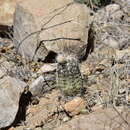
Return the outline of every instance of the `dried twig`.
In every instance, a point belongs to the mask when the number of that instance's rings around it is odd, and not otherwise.
[[[64,40],[68,40],[77,41],[81,41],[81,39],[79,38],[73,38],[61,37],[62,38],[58,38],[47,40],[43,40],[40,42],[47,42],[51,41]],[[83,42],[83,41],[82,40],[82,42]]]

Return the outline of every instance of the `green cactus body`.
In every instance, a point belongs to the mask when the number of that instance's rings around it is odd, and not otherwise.
[[[77,60],[73,60],[75,59],[71,60],[70,60],[65,63],[61,64],[58,64],[57,73],[57,84],[58,86],[65,96],[74,96],[80,93],[80,90],[82,86],[82,81],[83,83],[82,79],[78,65],[78,64]]]

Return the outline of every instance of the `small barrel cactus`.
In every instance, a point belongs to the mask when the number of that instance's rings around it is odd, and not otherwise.
[[[57,73],[57,84],[59,89],[60,87],[60,89],[64,95],[65,96],[74,96],[80,93],[81,88],[83,83],[82,77],[80,73],[78,62],[76,59],[71,59],[66,62],[62,63],[60,63],[58,64]]]

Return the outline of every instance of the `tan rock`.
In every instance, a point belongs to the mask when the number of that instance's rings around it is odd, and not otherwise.
[[[66,123],[57,128],[54,129],[57,130],[129,130],[130,128],[127,124],[129,121],[130,123],[130,115],[128,111],[129,110],[125,110],[121,109],[121,110],[117,108],[117,111],[122,114],[124,118],[127,122],[126,124],[114,109],[109,109],[103,110],[103,109],[98,111],[94,113],[92,113],[88,115],[84,115],[78,116],[74,118],[70,121],[69,121]]]
[[[29,34],[38,30],[46,28],[46,30],[42,31],[41,32],[39,36],[39,41],[43,40],[45,45],[48,50],[52,50],[56,52],[63,52],[64,48],[64,44],[68,46],[72,45],[76,45],[76,49],[79,49],[87,40],[88,30],[86,27],[88,26],[89,18],[89,10],[85,5],[76,3],[73,3],[73,0],[46,0],[48,1],[43,0],[39,2],[36,0],[23,0],[17,7],[15,12],[14,23],[14,38],[18,41],[14,41],[16,45],[24,38]],[[37,45],[37,38],[38,40],[37,34],[33,34],[35,35],[29,37],[24,41],[23,42],[20,48],[20,53],[28,59],[32,58],[33,55]],[[38,58],[44,59],[48,53],[46,49],[43,47],[38,50],[36,57],[35,55],[36,60]],[[81,39],[81,40],[82,41],[77,40],[65,40],[64,38]],[[57,39],[55,38],[62,38],[59,40],[50,41],[46,41],[52,39]]]
[[[68,102],[64,105],[64,109],[69,113],[69,115],[73,116],[79,114],[84,108],[85,110],[85,103],[83,99],[79,97],[75,97],[74,99],[69,102]]]
[[[35,115],[31,116],[28,120],[27,118],[28,124],[27,125],[28,127],[33,129],[37,126],[43,125],[41,124],[47,119],[48,115],[46,114],[48,114],[46,110],[45,109],[43,110],[39,110],[37,114],[36,112]]]
[[[92,72],[93,68],[91,63],[85,62],[81,64],[80,69],[81,73],[84,75],[89,76]]]
[[[14,130],[14,127],[12,127],[7,130]]]
[[[40,101],[38,105],[29,106],[28,110],[27,111],[27,115],[28,115],[26,119],[27,124],[25,125],[28,127],[32,129],[35,129],[36,126],[40,126],[42,123],[46,123],[46,121],[53,119],[50,115],[54,113],[55,111],[56,109],[57,111],[57,106],[58,102],[57,101],[57,97],[59,94],[60,93],[56,90],[53,90],[52,92],[46,95],[46,99],[45,97],[40,99]]]
[[[23,1],[21,0],[0,0],[0,25],[6,25],[11,26],[13,23],[13,16],[15,9],[15,7],[18,2]]]

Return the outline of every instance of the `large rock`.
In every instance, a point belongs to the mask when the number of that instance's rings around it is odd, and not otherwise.
[[[49,51],[46,50],[51,50],[56,52],[60,52],[64,51],[64,45],[69,47],[70,46],[76,45],[75,48],[79,49],[80,46],[84,44],[87,40],[88,30],[87,28],[89,20],[89,10],[85,5],[76,3],[73,3],[73,0],[51,0],[45,1],[29,0],[23,0],[16,8],[14,19],[14,33],[15,45],[19,45],[20,41],[22,40],[30,34],[41,29],[41,28],[44,30],[39,33],[41,34],[35,33],[24,40],[20,46],[19,51],[26,59],[30,59],[33,57],[35,50],[37,46],[37,40],[42,41],[45,45],[45,47],[42,45],[35,56],[35,59],[41,58],[40,59],[44,60]],[[57,39],[58,38],[61,40],[48,41],[52,39]],[[63,38],[73,38],[68,40]],[[77,39],[78,40],[73,40],[73,39]],[[46,46],[47,49],[45,49]]]
[[[118,112],[117,112],[113,109],[107,109],[105,110],[101,110],[91,114],[87,115],[79,116],[66,123],[62,125],[58,128],[54,129],[57,130],[129,130],[130,128],[128,124],[126,124],[130,122],[130,115],[128,111],[129,110],[121,110],[117,109]],[[121,116],[118,114],[121,113]]]
[[[22,0],[0,0],[0,25],[6,25],[11,26],[13,23],[13,16],[15,9],[16,4]]]
[[[19,106],[20,93],[21,93],[26,85],[25,83],[17,79],[9,77],[10,76],[7,76],[0,80],[0,129],[4,127],[6,127],[12,124],[16,116]]]

